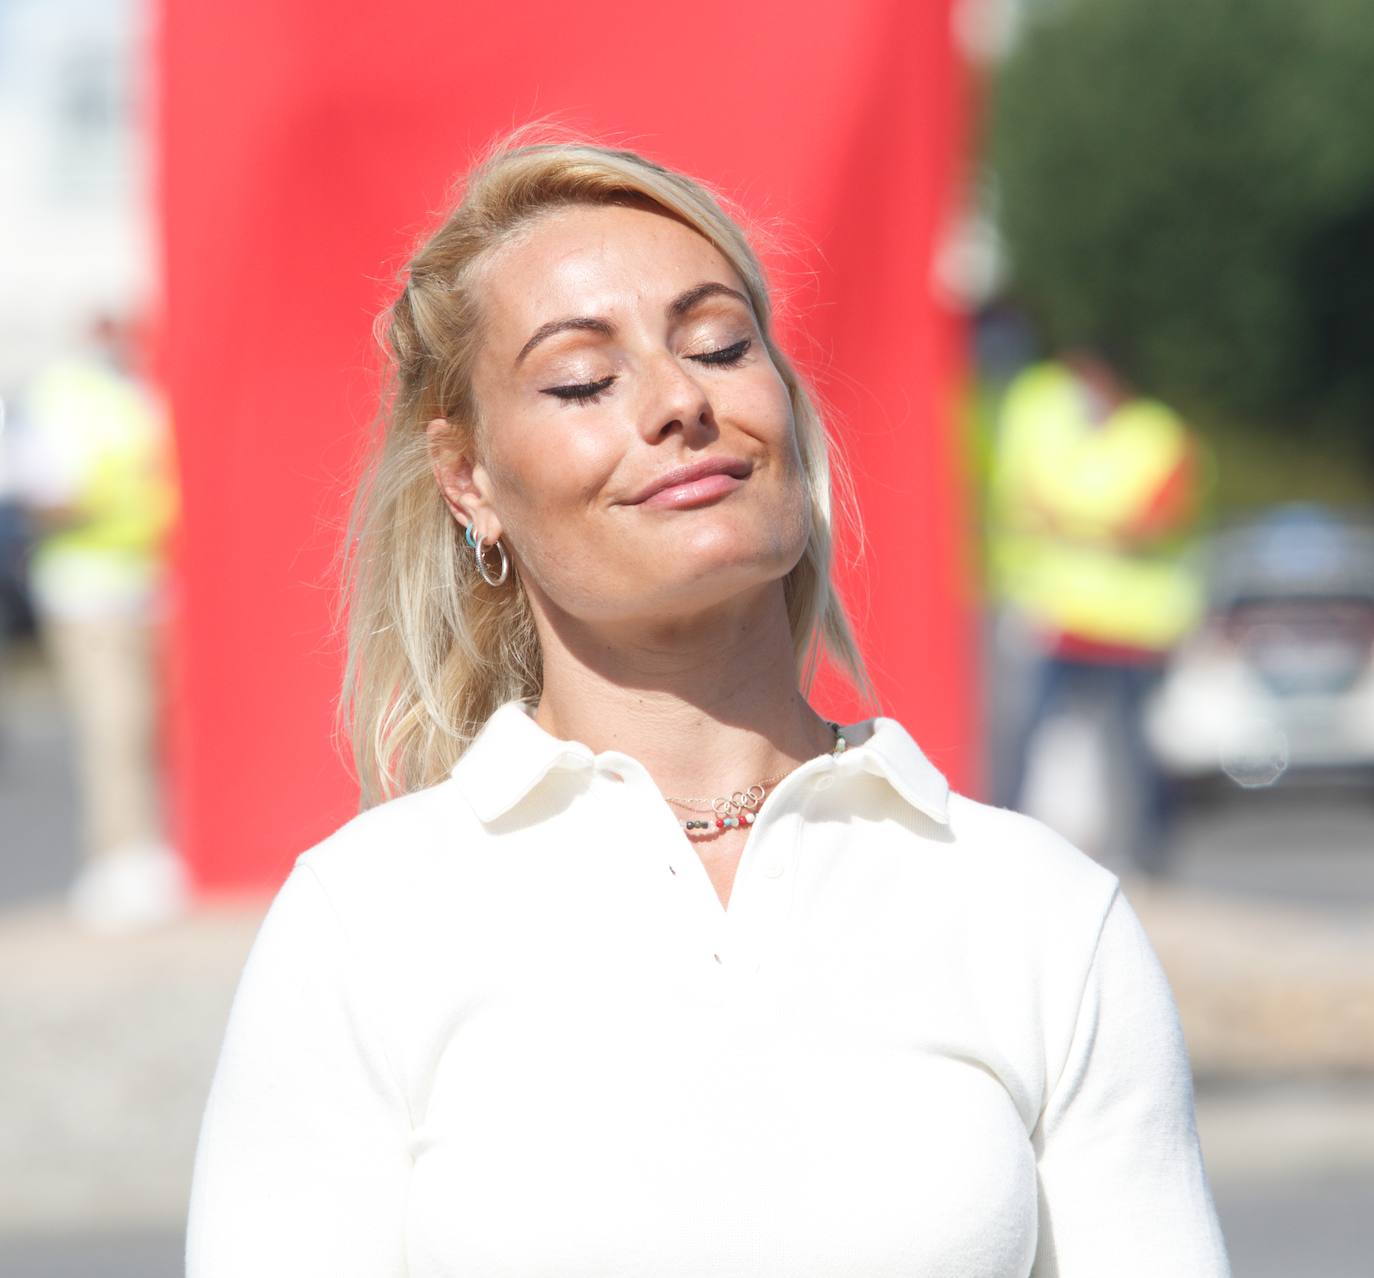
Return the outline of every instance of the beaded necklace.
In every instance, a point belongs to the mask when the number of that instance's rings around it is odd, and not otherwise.
[[[795,767],[788,771],[755,783],[743,790],[737,790],[727,797],[723,796],[712,799],[688,798],[665,796],[668,802],[691,811],[715,813],[713,818],[694,818],[680,819],[679,824],[690,837],[697,838],[727,829],[752,826],[756,818],[757,812],[770,787],[794,771]],[[835,744],[831,752],[832,757],[837,757],[845,751],[847,744],[837,723],[826,721],[835,736]]]

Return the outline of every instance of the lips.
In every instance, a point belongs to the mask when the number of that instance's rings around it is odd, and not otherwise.
[[[705,460],[664,472],[633,497],[627,504],[649,504],[657,506],[677,506],[688,505],[722,496],[740,486],[753,469],[751,463],[737,458],[721,457]]]

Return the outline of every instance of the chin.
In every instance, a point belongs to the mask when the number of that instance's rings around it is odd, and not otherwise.
[[[645,565],[644,582],[657,580],[660,587],[651,592],[666,601],[675,599],[693,607],[710,606],[745,591],[781,580],[793,569],[805,551],[805,538],[779,539],[774,529],[762,530],[747,538],[734,529],[728,536],[722,528],[683,536]]]
[[[722,567],[738,563],[780,562],[788,559],[788,568],[799,559],[804,550],[809,530],[805,518],[790,510],[765,511],[740,505],[732,509],[724,504],[692,512],[683,512],[682,518],[667,527],[668,552],[676,556],[691,556],[704,565],[714,563]]]

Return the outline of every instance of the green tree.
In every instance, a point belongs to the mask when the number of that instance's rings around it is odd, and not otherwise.
[[[1202,426],[1241,423],[1344,447],[1352,444],[1374,463],[1374,13],[1363,0],[1044,0],[993,86],[989,125],[1000,222],[1011,260],[1015,291],[1053,344],[1095,343],[1110,354],[1143,389],[1171,400]]]

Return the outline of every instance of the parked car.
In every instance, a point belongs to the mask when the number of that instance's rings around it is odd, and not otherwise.
[[[1214,534],[1204,551],[1209,597],[1206,621],[1176,650],[1146,713],[1145,733],[1163,768],[1182,781],[1226,778],[1246,788],[1272,785],[1289,774],[1374,769],[1374,512],[1344,513],[1314,505],[1289,505]]]

